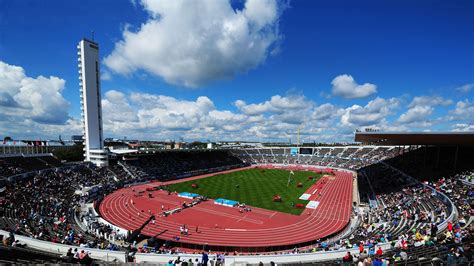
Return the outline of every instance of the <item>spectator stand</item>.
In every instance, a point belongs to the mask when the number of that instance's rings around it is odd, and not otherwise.
[[[122,228],[112,224],[107,221],[101,217],[96,211],[92,202],[87,204],[82,204],[80,210],[80,218],[75,215],[76,220],[77,224],[81,227],[83,231],[91,232],[100,238],[104,238],[115,245],[120,246],[124,244],[123,240],[127,238],[129,233],[128,230]]]
[[[79,250],[83,250],[90,253],[90,255],[93,259],[97,259],[106,262],[126,262],[126,253],[122,251],[114,251],[97,249],[93,248],[79,247],[71,245],[67,245],[45,241],[39,240],[25,236],[15,235],[15,239],[24,244],[29,248],[40,250],[51,253],[59,255],[65,255],[70,248],[74,250],[76,248]],[[5,238],[9,236],[9,232],[0,229],[0,234]]]
[[[403,176],[428,188],[432,190],[432,195],[436,196],[448,206],[448,210],[450,211],[450,214],[447,219],[440,224],[438,225],[438,229],[440,232],[446,229],[448,224],[448,222],[454,222],[457,218],[458,214],[457,209],[453,202],[452,202],[450,198],[443,193],[438,191],[434,188],[433,187],[426,184],[420,182],[416,179],[412,177],[392,166],[384,162],[381,163],[391,168],[396,171]]]

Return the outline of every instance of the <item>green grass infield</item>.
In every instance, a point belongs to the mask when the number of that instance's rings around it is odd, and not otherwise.
[[[289,170],[271,169],[263,169],[253,168],[209,177],[175,184],[169,186],[171,191],[196,193],[212,199],[223,198],[237,201],[251,206],[292,214],[299,215],[305,209],[298,209],[293,206],[299,203],[306,205],[308,201],[298,199],[302,194],[323,175],[307,171],[293,171],[295,174],[290,176],[290,182],[288,186]],[[273,202],[273,195],[280,195],[282,202]],[[197,184],[199,188],[193,188],[191,184]],[[302,187],[297,187],[297,183],[302,183]],[[313,180],[308,179],[309,176],[314,176]]]

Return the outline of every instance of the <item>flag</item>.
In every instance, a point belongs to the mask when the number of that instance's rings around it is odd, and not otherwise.
[[[291,169],[288,177],[288,179],[287,188],[289,185],[291,180],[291,176],[294,175],[293,169],[292,171]]]

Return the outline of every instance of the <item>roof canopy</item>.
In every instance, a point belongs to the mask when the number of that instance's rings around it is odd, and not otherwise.
[[[474,145],[474,132],[355,132],[355,142],[370,143],[382,145],[456,145],[463,146]]]

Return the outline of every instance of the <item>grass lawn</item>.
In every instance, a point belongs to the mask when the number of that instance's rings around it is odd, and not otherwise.
[[[287,186],[289,173],[291,171],[274,169],[248,169],[230,173],[213,176],[201,179],[184,182],[170,185],[171,191],[196,193],[213,199],[222,198],[233,200],[252,206],[298,215],[305,209],[297,209],[291,206],[298,203],[306,205],[308,201],[298,199],[311,185],[315,183],[315,180],[309,180],[307,176],[314,176],[317,180],[323,175],[312,172],[300,171],[294,171],[289,186]],[[282,197],[282,202],[273,202],[273,195],[278,195]],[[193,183],[199,184],[199,188],[192,188]],[[300,181],[304,186],[298,188],[297,185]]]

